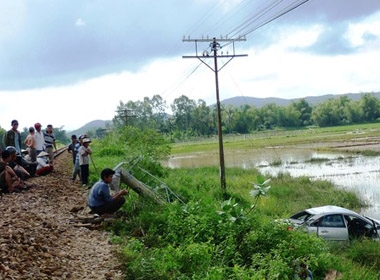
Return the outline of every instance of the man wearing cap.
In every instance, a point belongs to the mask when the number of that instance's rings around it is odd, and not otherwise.
[[[83,187],[86,187],[88,183],[89,171],[89,164],[90,160],[89,156],[93,153],[92,152],[89,146],[91,142],[90,138],[84,138],[82,142],[83,142],[83,145],[81,145],[78,151],[79,157],[79,161],[80,169],[82,184]]]
[[[36,153],[37,155],[44,150],[44,136],[42,131],[41,133],[41,124],[37,122],[34,126],[35,128],[35,134],[34,134],[36,149]]]
[[[17,158],[16,159],[17,163],[21,165],[22,161],[21,146],[21,135],[19,131],[18,130],[18,126],[19,124],[17,120],[12,120],[11,123],[12,128],[8,131],[6,133],[4,136],[4,143],[5,147],[10,146],[11,146],[15,147],[16,151]]]

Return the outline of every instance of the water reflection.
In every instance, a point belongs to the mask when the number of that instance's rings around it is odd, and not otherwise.
[[[287,173],[294,177],[306,176],[315,179],[329,180],[339,187],[349,190],[355,191],[370,207],[362,211],[362,213],[375,218],[380,219],[380,188],[379,184],[380,180],[380,157],[367,157],[359,155],[349,156],[344,154],[330,153],[320,153],[309,150],[301,149],[268,149],[257,151],[235,151],[232,153],[225,152],[225,163],[226,167],[258,168],[261,172],[267,176],[275,176],[280,173]],[[218,153],[195,153],[190,156],[184,156],[172,157],[166,162],[166,166],[173,168],[182,167],[219,166],[219,157]]]

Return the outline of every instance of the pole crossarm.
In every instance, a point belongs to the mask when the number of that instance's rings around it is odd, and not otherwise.
[[[214,56],[213,55],[209,55],[205,56],[206,55],[198,56],[182,56],[182,58],[196,58],[198,59],[210,69],[213,71],[217,70],[218,72],[222,70],[233,58],[238,57],[245,57],[249,55],[244,54],[242,55],[217,55],[217,58],[228,58],[230,59],[226,62],[225,62],[223,66],[218,69],[215,69],[210,66],[210,65],[205,62],[205,59],[210,58],[214,58]]]
[[[183,38],[182,42],[193,42],[195,43],[195,47],[196,55],[194,56],[183,56],[183,58],[190,58],[209,57],[213,57],[212,52],[214,52],[215,54],[213,47],[217,47],[216,51],[220,50],[223,47],[221,47],[219,42],[221,42],[232,43],[233,47],[233,54],[224,54],[218,55],[218,58],[224,58],[222,57],[230,58],[242,56],[248,56],[246,55],[236,55],[235,52],[235,42],[242,41],[246,41],[245,37],[240,36],[240,37],[234,39],[220,38],[221,39],[213,38],[205,38],[197,39]],[[198,53],[198,43],[208,43],[206,42],[210,43],[209,46],[211,49],[211,55],[208,51],[204,50],[200,56]]]
[[[246,37],[244,36],[240,36],[237,38],[219,38],[217,39],[216,37],[210,38],[192,39],[190,37],[186,38],[185,37],[181,40],[184,42],[212,42],[215,40],[219,42],[223,42],[240,41],[246,41]]]

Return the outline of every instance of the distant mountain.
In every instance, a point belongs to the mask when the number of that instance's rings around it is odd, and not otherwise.
[[[271,97],[267,98],[245,97],[235,97],[223,100],[220,104],[226,105],[230,105],[238,107],[245,105],[256,106],[254,107],[259,108],[267,105],[273,103],[279,106],[286,106],[301,99],[305,99],[309,104],[309,105],[313,106],[326,101],[329,99],[334,99],[339,98],[342,96],[347,96],[351,100],[358,100],[363,97],[364,93],[346,93],[348,94],[335,95],[331,94],[319,96],[312,96],[301,98],[290,99],[286,99]],[[380,92],[374,92],[372,93],[376,98],[380,98]]]
[[[94,120],[77,129],[73,131],[68,132],[67,134],[71,136],[72,135],[74,134],[78,136],[76,137],[79,137],[79,135],[87,133],[89,131],[95,131],[100,128],[102,129],[106,128],[107,124],[110,125],[112,125],[112,121],[110,120],[107,121],[103,120]]]

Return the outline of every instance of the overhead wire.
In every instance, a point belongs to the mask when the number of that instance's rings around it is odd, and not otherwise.
[[[301,6],[309,1],[309,0],[294,1],[290,4],[278,11],[272,14],[265,20],[261,22],[259,21],[263,16],[268,14],[280,5],[283,0],[277,0],[262,11],[256,15],[247,20],[227,33],[229,38],[238,37],[246,37],[255,31],[263,27],[285,15]],[[231,44],[231,42],[228,42],[222,46],[225,46]]]
[[[310,0],[295,1],[284,7],[276,11],[280,5],[284,0],[277,0],[271,3],[266,7],[254,15],[253,16],[245,17],[244,21],[231,30],[230,32],[226,34],[226,38],[239,38],[243,37],[245,38],[252,33],[260,28],[261,28],[276,20],[292,11],[309,1]],[[243,97],[246,103],[248,104],[246,99],[241,90],[237,85],[233,78],[231,77],[235,85]],[[220,46],[224,47],[232,43],[233,41],[227,42]],[[268,145],[273,146],[271,142],[270,137],[267,137]],[[274,148],[274,153],[277,158],[280,159],[280,156]],[[270,16],[266,19],[264,19],[265,16]]]
[[[162,91],[160,95],[162,95],[163,99],[165,99],[169,97],[195,73],[199,68],[202,63],[198,63],[198,65],[195,61],[194,63],[183,71],[180,76],[179,82],[174,83],[172,84],[164,90]],[[206,13],[202,15],[188,31],[187,34],[190,34],[206,23],[207,19],[220,8],[221,3],[219,1],[217,5],[213,5],[210,9],[207,9]],[[184,43],[178,42],[175,48],[175,49],[179,49],[181,44],[182,46],[183,44]],[[175,84],[174,88],[172,85]]]
[[[261,7],[257,13],[244,17],[244,21],[240,23],[224,36],[231,38],[235,36],[247,36],[258,29],[261,28],[309,1],[310,0],[294,1],[282,9],[276,11],[280,5],[285,0],[276,0],[265,7]],[[246,13],[251,3],[251,0],[247,0],[241,2],[232,9],[227,18],[221,18],[211,26],[213,30],[217,30],[232,21],[242,13]],[[182,74],[182,78],[180,80],[171,90],[167,89],[162,92],[164,99],[171,95],[191,77],[198,70],[202,63],[202,62],[188,67]],[[215,4],[203,15],[200,18],[193,27],[188,30],[195,32],[200,26],[206,25],[207,19],[220,10],[227,0]],[[227,46],[231,42],[227,42],[221,46],[223,47]],[[264,19],[264,17],[269,15],[269,19]],[[210,50],[210,44],[206,50]]]

